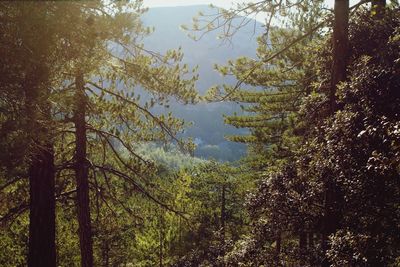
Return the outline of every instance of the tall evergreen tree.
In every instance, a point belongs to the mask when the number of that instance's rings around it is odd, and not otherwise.
[[[49,102],[50,88],[52,84],[51,77],[58,68],[62,58],[55,57],[57,32],[59,23],[54,19],[57,15],[58,9],[53,3],[38,4],[34,3],[9,3],[2,3],[1,17],[4,22],[2,29],[4,34],[1,42],[5,57],[2,62],[2,89],[6,111],[3,115],[2,127],[3,131],[1,137],[10,142],[4,146],[11,148],[4,156],[16,159],[15,155],[20,158],[11,165],[18,164],[19,174],[6,183],[6,187],[12,186],[23,177],[29,177],[29,204],[30,216],[28,262],[28,266],[56,266],[55,230],[55,176],[53,144],[53,130],[47,122],[51,116],[51,106]],[[7,127],[7,119],[9,123],[14,121],[19,128]],[[24,210],[24,204],[13,212],[17,214]],[[8,98],[19,95],[19,99]],[[7,172],[13,178],[13,172]],[[21,142],[18,146],[15,142]],[[6,109],[11,106],[12,110]]]
[[[332,65],[330,81],[331,80],[329,97],[330,105],[330,116],[338,110],[336,96],[338,83],[346,81],[348,58],[349,54],[348,43],[349,5],[349,1],[336,0],[334,6],[334,16],[332,38]],[[335,182],[335,178],[329,174],[328,174],[324,183],[325,189],[324,204],[325,208],[324,213],[323,226],[322,248],[326,255],[328,236],[336,232],[340,226],[341,216],[341,195],[339,187]],[[330,264],[326,259],[322,266],[329,266]]]
[[[150,195],[145,186],[148,182],[143,175],[146,170],[151,169],[151,164],[136,153],[132,144],[136,142],[172,139],[183,145],[175,136],[182,124],[180,120],[174,119],[170,113],[168,116],[152,114],[151,108],[158,103],[164,104],[168,97],[174,95],[186,102],[195,102],[196,94],[194,87],[195,76],[186,80],[181,77],[188,73],[187,67],[178,65],[182,57],[180,52],[170,51],[164,56],[147,51],[137,40],[149,32],[140,22],[140,15],[143,11],[138,1],[132,4],[117,3],[109,4],[100,2],[96,3],[65,3],[64,8],[77,12],[69,13],[72,18],[72,34],[65,36],[65,41],[68,45],[67,52],[71,55],[66,70],[65,80],[72,83],[61,84],[59,89],[64,95],[63,103],[74,102],[73,108],[61,104],[58,111],[66,123],[61,126],[64,133],[64,138],[68,138],[68,129],[75,129],[75,147],[73,153],[73,162],[75,169],[77,192],[76,200],[78,216],[82,266],[93,266],[90,208],[90,179],[89,172],[102,174],[108,184],[109,175],[120,177],[135,190],[139,190],[152,200],[163,204]],[[139,84],[153,95],[143,105],[140,101],[140,94],[133,91]],[[94,136],[98,144],[89,148],[88,145]],[[145,185],[141,186],[134,176],[144,180]],[[96,155],[103,154],[102,160]],[[71,94],[73,87],[76,91]],[[93,183],[97,186],[97,180]],[[113,167],[111,162],[116,163]]]

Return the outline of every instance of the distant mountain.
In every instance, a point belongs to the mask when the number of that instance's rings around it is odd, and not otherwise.
[[[198,65],[200,78],[196,85],[202,95],[212,86],[219,84],[235,84],[236,80],[232,77],[223,77],[213,69],[214,64],[224,64],[230,59],[234,59],[241,56],[255,57],[256,47],[256,38],[262,31],[262,26],[259,22],[250,23],[234,36],[231,44],[223,44],[217,37],[220,32],[216,31],[205,34],[201,40],[195,41],[188,37],[188,33],[181,30],[181,25],[191,26],[193,17],[201,11],[206,14],[211,14],[216,12],[207,6],[187,6],[183,7],[174,7],[152,8],[143,16],[143,21],[146,26],[156,27],[154,33],[143,41],[148,49],[160,52],[181,47],[185,55],[183,61],[191,67]],[[229,142],[223,138],[227,135],[245,133],[247,130],[239,129],[223,124],[223,114],[230,114],[241,111],[236,103],[219,103],[192,105],[184,105],[173,103],[169,110],[176,116],[192,122],[193,126],[185,131],[184,136],[193,137],[198,145],[194,155],[205,158],[212,157],[224,161],[233,161],[238,159],[246,153],[245,145]]]

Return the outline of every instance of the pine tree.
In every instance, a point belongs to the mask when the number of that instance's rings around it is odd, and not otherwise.
[[[297,142],[295,135],[296,115],[299,109],[302,97],[310,93],[313,80],[313,64],[311,60],[312,42],[319,38],[319,30],[324,22],[318,20],[324,14],[320,7],[320,2],[311,1],[304,3],[285,14],[283,18],[282,26],[267,25],[265,34],[258,38],[259,47],[257,51],[257,59],[245,58],[240,58],[235,61],[230,61],[228,66],[217,66],[217,70],[224,75],[234,75],[239,82],[234,86],[226,85],[210,89],[208,98],[214,100],[220,100],[237,102],[242,104],[243,114],[227,115],[224,122],[239,128],[247,128],[251,131],[249,135],[227,137],[232,141],[245,143],[250,146],[250,154],[254,157],[250,162],[252,167],[259,170],[266,170],[274,165],[278,166],[291,156]],[[276,19],[275,14],[288,9],[285,5],[279,6],[272,3],[260,3],[260,8],[270,9],[270,21]]]
[[[46,205],[37,209],[41,220],[48,218],[48,224],[32,227],[32,233],[40,233],[41,229],[54,232],[54,211],[55,205],[54,176],[57,169],[57,193],[61,198],[77,192],[69,180],[73,177],[72,169],[76,170],[80,191],[77,201],[79,212],[82,260],[82,266],[92,266],[89,189],[92,188],[90,173],[104,175],[104,180],[107,184],[109,175],[123,179],[130,189],[138,190],[153,201],[164,205],[150,194],[148,187],[151,183],[142,176],[152,168],[152,164],[135,153],[132,143],[155,140],[173,140],[183,147],[183,143],[175,137],[184,123],[170,115],[154,115],[150,109],[157,103],[168,105],[168,97],[174,95],[185,103],[195,101],[196,93],[194,86],[195,77],[187,79],[181,78],[190,71],[179,63],[183,55],[178,51],[170,51],[164,56],[146,50],[137,40],[150,32],[140,23],[140,15],[144,10],[140,8],[140,1],[131,4],[119,3],[107,4],[103,2],[94,3],[64,2],[33,6],[38,9],[37,16],[43,12],[47,14],[39,23],[48,23],[53,29],[46,25],[38,25],[38,29],[53,30],[48,39],[37,36],[37,46],[26,49],[39,49],[40,53],[35,53],[41,60],[26,66],[27,78],[36,77],[44,80],[36,82],[38,89],[27,91],[31,102],[28,123],[23,132],[30,136],[32,132],[38,135],[37,142],[51,143],[45,151],[46,160],[39,159],[33,149],[30,153],[35,156],[32,162],[35,168],[42,168],[39,164],[46,164],[45,169],[49,171],[49,179],[37,189],[49,187],[52,192],[47,189],[49,199],[38,202]],[[32,249],[45,248],[54,252],[52,256],[34,257],[38,260],[51,260],[55,264],[54,234],[40,234],[49,238],[48,246],[38,246],[32,238]],[[149,101],[140,102],[140,94],[132,91],[139,84],[150,92]],[[23,8],[19,5],[4,5],[12,15],[27,11],[31,6]],[[4,40],[4,50],[18,51]],[[22,202],[21,208],[8,210],[17,215],[25,209]],[[37,117],[33,107],[44,107],[37,110],[46,112]],[[13,24],[16,28],[25,26],[18,20]],[[7,97],[13,98],[13,90],[7,90]],[[10,80],[6,80],[3,85],[7,88],[10,84]],[[76,135],[76,147],[70,144]],[[34,64],[38,64],[43,70],[33,68]],[[4,188],[11,184],[16,184],[12,181],[6,182]],[[34,39],[27,39],[27,44],[34,43]],[[32,169],[31,174],[43,173]],[[51,150],[55,141],[55,155]],[[74,81],[77,72],[81,78]],[[51,72],[45,72],[52,64]],[[52,65],[55,62],[63,62],[59,65]],[[8,77],[12,78],[12,73],[7,72]],[[38,266],[33,260],[31,266]],[[57,165],[53,167],[53,157]],[[17,32],[7,32],[11,35]],[[31,200],[31,205],[37,202]],[[44,148],[38,144],[37,148]]]
[[[6,56],[1,62],[3,79],[1,85],[2,93],[2,105],[5,109],[2,118],[3,131],[1,136],[7,151],[4,155],[10,159],[5,160],[7,172],[12,177],[1,190],[21,185],[21,178],[29,178],[29,200],[24,199],[21,205],[10,210],[3,219],[8,219],[18,215],[25,210],[28,202],[30,213],[28,266],[56,266],[55,231],[55,174],[53,144],[53,130],[47,122],[51,116],[51,106],[49,100],[52,82],[51,78],[58,68],[63,58],[55,57],[58,22],[54,19],[58,11],[56,6],[52,3],[40,5],[33,3],[24,4],[20,3],[2,3],[3,37],[1,44]],[[14,121],[15,127],[6,126]],[[13,177],[16,169],[18,174]],[[6,163],[10,160],[10,165]]]
[[[226,66],[217,68],[222,74],[235,76],[239,82],[234,86],[215,87],[208,93],[211,99],[235,101],[241,103],[244,115],[225,116],[225,122],[237,127],[250,129],[250,135],[229,137],[230,140],[249,144],[250,150],[246,164],[248,169],[260,183],[259,189],[250,199],[249,207],[253,222],[253,230],[250,238],[240,243],[230,255],[231,265],[241,261],[255,264],[280,265],[285,261],[295,264],[302,260],[306,250],[305,240],[312,214],[305,212],[306,205],[302,204],[298,196],[303,194],[307,183],[296,176],[293,164],[305,130],[298,117],[303,98],[312,93],[317,73],[314,66],[315,48],[323,38],[320,31],[321,27],[327,23],[327,18],[321,7],[321,2],[311,1],[286,9],[285,4],[259,3],[266,10],[270,7],[272,19],[278,12],[286,12],[281,26],[267,25],[265,36],[259,37],[258,60],[240,58]],[[302,206],[293,209],[294,202]],[[254,89],[243,88],[245,85]],[[282,220],[287,224],[281,225]]]
[[[93,266],[89,189],[90,181],[89,171],[103,175],[107,184],[110,175],[120,177],[134,190],[138,190],[157,203],[162,204],[147,191],[146,187],[149,183],[143,175],[152,164],[135,153],[133,143],[147,141],[172,139],[183,145],[175,136],[182,124],[180,120],[175,119],[170,115],[154,115],[150,109],[157,103],[164,104],[169,96],[174,95],[186,102],[195,101],[196,95],[194,84],[196,77],[186,80],[180,77],[189,72],[186,66],[178,66],[182,56],[180,52],[170,51],[164,56],[154,54],[147,51],[135,40],[148,32],[141,24],[138,16],[143,12],[138,3],[129,6],[136,12],[125,12],[126,5],[122,3],[113,3],[114,13],[109,12],[110,6],[101,2],[97,3],[66,3],[64,7],[75,13],[69,13],[73,19],[71,26],[73,33],[65,37],[65,41],[68,45],[67,51],[71,56],[64,75],[66,82],[70,79],[72,83],[62,84],[58,90],[64,94],[63,104],[70,102],[74,104],[72,109],[64,105],[59,105],[59,112],[63,117],[61,126],[64,138],[69,139],[69,129],[75,129],[75,146],[73,154],[77,184],[77,206],[82,266]],[[135,95],[133,90],[138,84],[151,92],[154,96],[143,104],[139,101],[140,93]],[[94,161],[100,153],[103,158],[98,162]],[[140,185],[135,176],[143,180],[144,185]],[[97,143],[88,148],[91,141]],[[70,170],[66,169],[64,175]],[[96,179],[95,186],[98,191]]]

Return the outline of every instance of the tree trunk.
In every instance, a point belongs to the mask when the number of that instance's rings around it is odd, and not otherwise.
[[[89,167],[88,165],[86,144],[87,146],[86,133],[86,122],[85,118],[86,114],[86,98],[84,86],[83,74],[79,72],[76,77],[76,108],[74,116],[75,126],[76,130],[75,134],[76,138],[75,170],[77,187],[77,194],[76,198],[79,229],[79,234],[81,258],[81,267],[93,267],[92,231],[91,227],[90,210],[89,185],[88,176]]]
[[[340,82],[346,79],[347,70],[346,72],[348,57],[348,48],[349,44],[348,37],[349,6],[349,0],[335,0],[334,13],[333,38],[332,40],[333,44],[333,58],[331,74],[331,88],[330,93],[331,111],[332,115],[337,109],[336,96],[337,86]]]
[[[30,202],[29,206],[30,210],[29,219],[29,236],[28,255],[27,262],[29,267],[56,267],[55,222],[55,178],[54,157],[53,144],[50,137],[50,133],[47,127],[51,119],[51,115],[50,104],[46,102],[48,92],[46,88],[46,82],[48,78],[48,69],[44,62],[38,62],[36,67],[32,72],[28,72],[24,85],[25,91],[26,103],[27,133],[31,140],[33,140],[32,145],[28,172],[29,182]],[[47,120],[47,123],[38,123],[39,120]]]
[[[349,44],[348,35],[349,7],[349,0],[335,0],[334,13],[333,38],[332,37],[333,47],[333,59],[331,73],[330,104],[331,116],[336,112],[338,108],[336,96],[337,86],[339,83],[346,80],[347,71],[346,71],[349,53],[348,48]],[[325,203],[323,223],[323,230],[321,244],[323,250],[325,254],[328,249],[328,241],[329,235],[334,234],[339,227],[341,214],[340,205],[340,191],[333,176],[328,176],[325,182]],[[329,260],[325,258],[321,266],[330,266]]]
[[[29,170],[30,192],[30,209],[29,240],[28,267],[56,267],[55,227],[55,183],[54,154],[53,149],[51,144],[45,144],[36,154],[33,158]]]

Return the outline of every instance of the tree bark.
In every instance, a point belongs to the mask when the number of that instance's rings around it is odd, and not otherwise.
[[[336,112],[338,108],[336,96],[337,87],[339,83],[346,80],[349,51],[348,29],[349,13],[349,0],[335,0],[334,13],[333,38],[332,37],[333,47],[333,59],[331,73],[330,104],[331,117]],[[323,230],[321,244],[324,254],[329,249],[328,242],[329,235],[334,234],[339,227],[341,214],[340,205],[340,190],[333,176],[328,176],[325,182],[325,203],[323,223]],[[322,263],[323,267],[330,266],[329,260],[326,257]]]
[[[76,107],[74,116],[75,126],[76,148],[75,161],[76,159],[75,169],[77,188],[77,194],[76,198],[78,222],[79,226],[79,234],[81,258],[81,267],[93,267],[92,232],[90,214],[89,182],[88,177],[89,168],[87,158],[86,122],[86,98],[84,84],[83,73],[78,72],[75,79],[76,87]]]
[[[347,72],[348,50],[349,43],[348,38],[349,5],[349,0],[335,0],[334,13],[333,38],[332,37],[333,47],[333,58],[331,74],[331,86],[330,95],[331,109],[332,115],[337,109],[337,102],[336,96],[337,86],[340,82],[345,80]]]
[[[30,212],[29,217],[29,236],[28,255],[27,262],[29,267],[56,267],[55,222],[55,179],[54,156],[53,145],[48,127],[51,121],[51,112],[50,105],[46,100],[49,93],[46,84],[49,75],[47,66],[44,62],[38,61],[37,66],[27,73],[24,85],[26,101],[27,134],[32,141],[29,166],[28,170],[30,202],[29,203]],[[48,121],[45,123],[38,123],[39,120]]]
[[[28,267],[56,267],[55,227],[55,183],[54,154],[53,149],[51,144],[45,144],[45,147],[40,149],[33,158],[29,170],[30,192],[30,209],[29,240]]]

